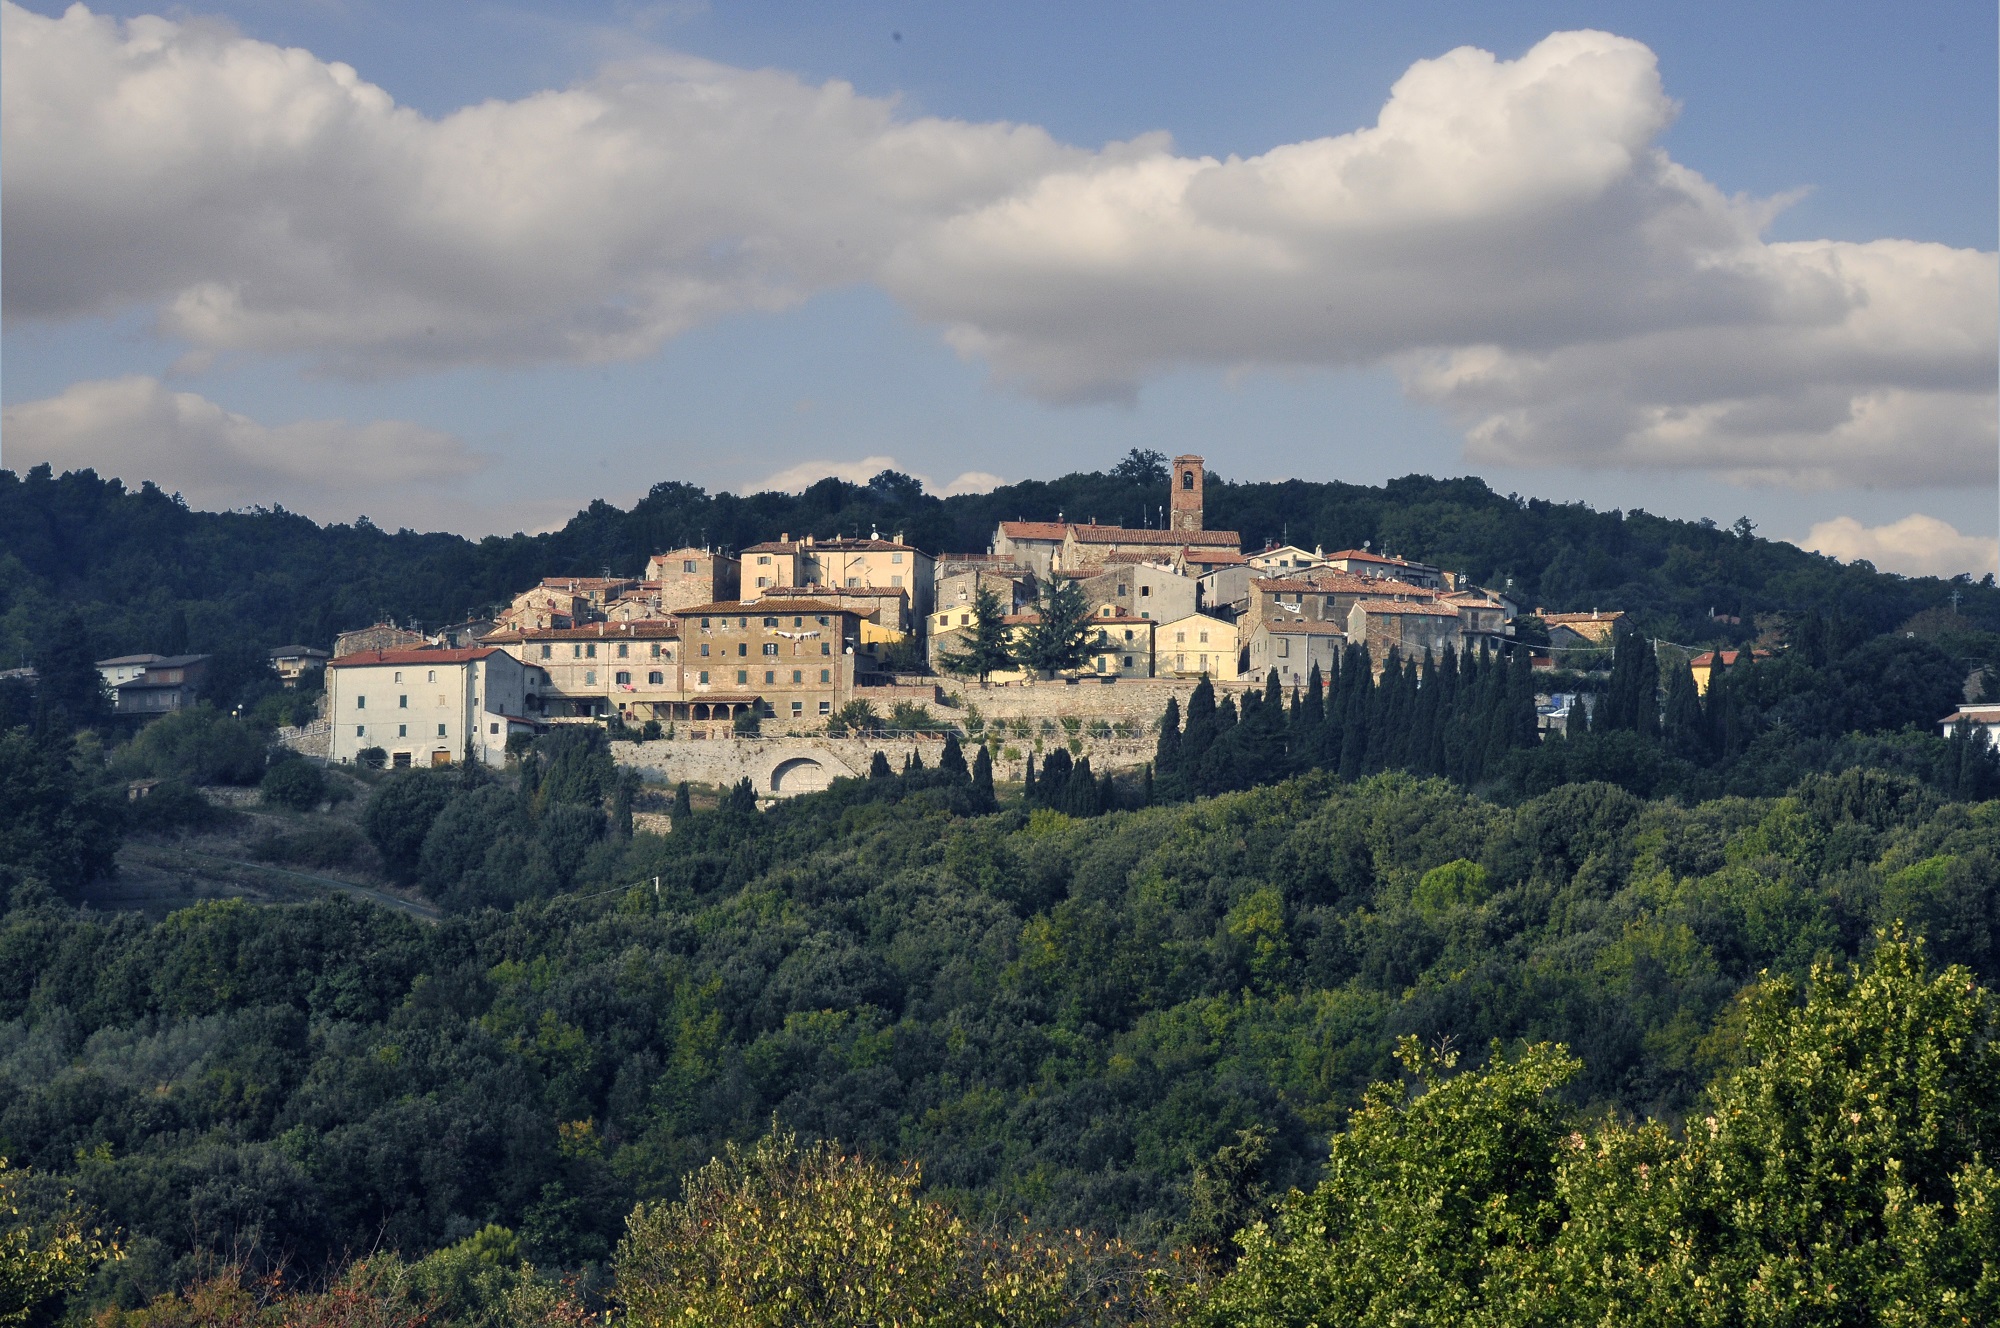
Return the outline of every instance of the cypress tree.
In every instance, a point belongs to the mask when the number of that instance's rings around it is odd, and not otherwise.
[[[971,769],[971,782],[975,805],[981,810],[991,810],[997,803],[994,787],[992,759],[987,745],[980,744]]]
[[[967,765],[956,732],[947,733],[941,757],[939,769],[960,780],[966,779],[968,772]]]
[[[1149,807],[1154,805],[1155,796],[1154,789],[1154,771],[1150,763],[1144,768],[1140,807]]]
[[[1155,762],[1163,777],[1167,777],[1178,768],[1181,749],[1180,712],[1178,698],[1170,696],[1160,723]]]
[[[1038,782],[1037,778],[1034,755],[1031,751],[1026,757],[1023,795],[1024,803],[1033,804],[1037,795]]]
[[[1116,786],[1112,773],[1108,769],[1099,777],[1097,799],[1099,811],[1104,813],[1119,810],[1119,800]]]
[[[1314,661],[1310,666],[1305,694],[1302,699],[1300,709],[1301,722],[1300,726],[1303,732],[1315,736],[1325,717],[1324,693],[1325,679],[1318,663]]]
[[[1510,652],[1505,701],[1509,746],[1523,749],[1533,747],[1539,741],[1531,655],[1525,647],[1517,646]]]
[[[1364,771],[1369,743],[1368,723],[1372,702],[1372,666],[1365,647],[1350,644],[1342,670],[1346,682],[1338,769],[1342,778],[1351,781],[1359,778]]]
[[[677,786],[672,811],[673,825],[685,825],[685,818],[692,815],[691,792],[689,784],[682,780]]]
[[[884,752],[878,750],[872,755],[868,776],[872,780],[885,780],[893,777],[894,773],[891,768]]]
[[[1437,710],[1438,698],[1438,670],[1431,649],[1425,647],[1413,711],[1410,768],[1413,772],[1424,775],[1435,775],[1441,773],[1438,747],[1440,735]]]
[[[1073,762],[1070,754],[1065,748],[1057,747],[1045,756],[1040,777],[1037,783],[1037,801],[1042,805],[1054,808],[1060,807],[1073,769]]]
[[[1686,760],[1701,761],[1708,755],[1708,736],[1700,698],[1690,669],[1685,662],[1670,670],[1663,714],[1663,737],[1669,753]]]
[[[1199,773],[1203,759],[1217,735],[1217,714],[1213,684],[1205,675],[1190,695],[1180,743],[1180,752],[1177,766],[1180,780],[1174,791],[1180,796],[1191,796],[1198,792]]]
[[[1052,800],[1052,805],[1066,814],[1080,818],[1088,818],[1098,814],[1099,806],[1097,783],[1086,755],[1078,760],[1064,780],[1060,797]]]

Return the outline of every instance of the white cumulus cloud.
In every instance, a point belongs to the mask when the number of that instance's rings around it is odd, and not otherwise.
[[[1093,149],[1062,145],[1038,127],[902,116],[893,100],[665,53],[613,65],[579,85],[430,118],[398,104],[351,69],[202,22],[111,20],[76,6],[55,20],[0,6],[0,146],[8,318],[50,320],[151,307],[163,332],[195,349],[303,353],[336,373],[418,372],[450,365],[588,361],[647,355],[686,329],[736,311],[781,308],[836,286],[875,282],[1006,383],[1046,400],[1128,398],[1152,376],[1186,365],[1242,370],[1391,365],[1412,395],[1459,418],[1473,461],[1699,470],[1757,483],[1910,485],[1992,483],[2000,268],[1994,254],[1911,241],[1768,243],[1762,233],[1778,202],[1728,197],[1658,146],[1676,111],[1649,48],[1601,31],[1556,32],[1513,60],[1467,47],[1410,66],[1370,126],[1242,157],[1187,157],[1162,133]]]
[[[928,475],[908,471],[894,456],[876,455],[849,461],[831,460],[808,460],[786,467],[750,485],[751,492],[801,492],[821,479],[832,477],[851,483],[864,485],[883,471],[896,471],[917,480],[927,491],[942,497],[989,492],[1007,482],[1002,477],[982,471],[966,471],[939,488]]]
[[[409,422],[316,420],[268,426],[191,392],[174,391],[150,376],[78,382],[57,396],[8,406],[0,416],[9,466],[19,471],[44,462],[59,470],[88,468],[136,482],[148,478],[199,506],[228,508],[279,503],[312,514],[347,518],[366,510],[383,523],[436,527],[463,513],[453,485],[480,470],[486,460],[453,435]]]
[[[1934,517],[1914,513],[1899,520],[1871,527],[1848,515],[1814,525],[1800,546],[1847,561],[1866,560],[1882,570],[1917,576],[1953,576],[1963,573],[1978,575],[2000,571],[2000,540],[1964,535],[1948,522]]]

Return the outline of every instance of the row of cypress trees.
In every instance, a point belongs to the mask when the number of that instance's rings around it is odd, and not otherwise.
[[[1217,702],[1212,684],[1204,677],[1190,697],[1185,717],[1171,698],[1161,724],[1154,768],[1159,798],[1177,800],[1254,786],[1313,769],[1325,769],[1351,780],[1392,768],[1474,784],[1487,776],[1510,751],[1537,743],[1537,723],[1529,655],[1524,649],[1497,656],[1484,647],[1406,658],[1392,647],[1378,673],[1366,648],[1350,643],[1336,659],[1329,677],[1314,663],[1306,686],[1286,699],[1274,669],[1261,692],[1245,693],[1240,710],[1233,697]]]

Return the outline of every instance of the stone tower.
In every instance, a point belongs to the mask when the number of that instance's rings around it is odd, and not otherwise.
[[[1203,527],[1203,502],[1204,464],[1202,456],[1182,455],[1173,459],[1171,468],[1170,529],[1177,531],[1201,531]]]

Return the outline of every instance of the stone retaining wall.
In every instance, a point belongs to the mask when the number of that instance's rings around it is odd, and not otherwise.
[[[938,765],[945,744],[941,738],[880,735],[869,738],[717,738],[699,741],[681,739],[612,743],[613,760],[653,783],[728,786],[748,777],[759,798],[785,797],[822,788],[839,776],[864,777],[877,750],[884,754],[893,769],[900,770],[913,750],[929,768]],[[993,744],[996,781],[1017,783],[1024,777],[1027,758],[1064,746],[1090,757],[1094,771],[1136,769],[1152,759],[1156,741],[1150,733],[1135,737],[1094,739],[1085,734],[1073,738],[1059,729],[1055,735],[1038,734],[1025,739],[1007,735]],[[968,763],[974,749],[966,745]]]

